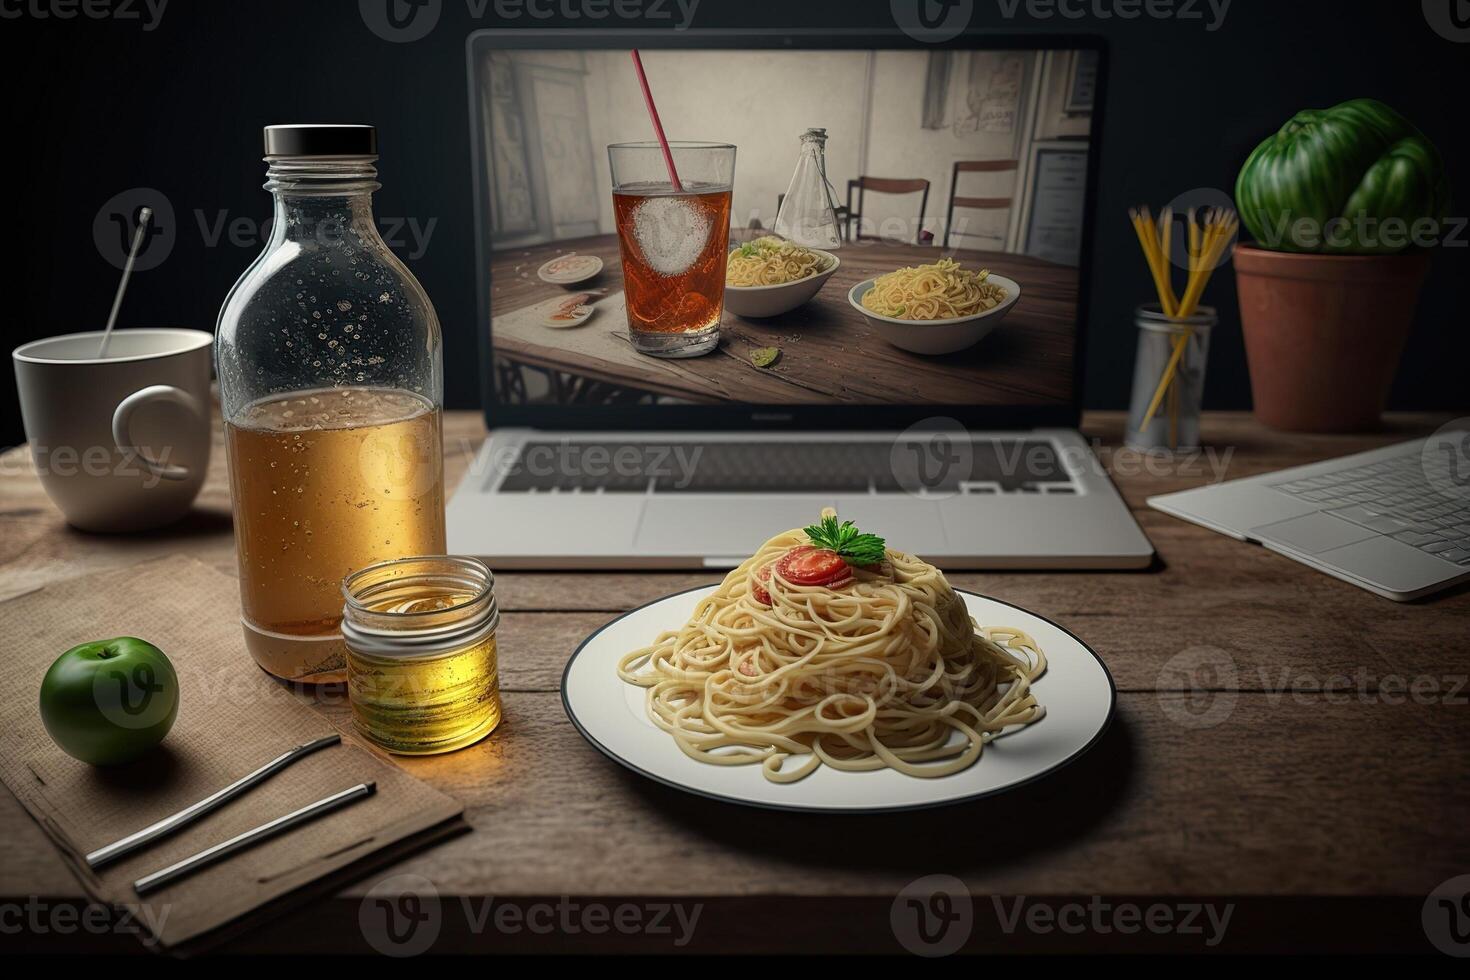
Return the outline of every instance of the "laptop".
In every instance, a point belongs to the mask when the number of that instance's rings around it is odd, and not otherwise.
[[[1470,580],[1470,423],[1461,420],[1440,430],[1434,436],[1323,462],[1201,488],[1149,498],[1150,507],[1268,549],[1396,602],[1415,599]]]
[[[773,532],[814,523],[824,506],[945,568],[1140,568],[1151,564],[1153,550],[1078,429],[1106,51],[1095,37],[961,37],[927,44],[899,32],[484,31],[468,41],[485,418],[490,435],[448,506],[449,547],[508,568],[727,568],[739,563]],[[678,360],[640,353],[631,343],[608,145],[653,138],[631,52],[637,48],[668,139],[735,144],[736,158],[729,186],[730,248],[772,232],[809,129],[825,130],[824,174],[840,232],[837,268],[808,302],[775,316],[745,318],[724,309],[714,350]],[[968,348],[944,355],[912,353],[878,336],[848,293],[866,278],[943,259],[1011,281],[1020,293],[996,327]]]

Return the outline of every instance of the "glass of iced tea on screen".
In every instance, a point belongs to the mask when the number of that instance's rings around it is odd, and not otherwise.
[[[677,187],[658,142],[613,143],[609,148],[616,225],[620,245],[630,340],[637,352],[662,357],[694,357],[717,348],[723,301],[736,147],[731,144],[670,141]]]

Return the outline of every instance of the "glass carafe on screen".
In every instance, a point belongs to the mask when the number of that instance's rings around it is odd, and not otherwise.
[[[673,184],[660,144],[652,141],[609,145],[615,219],[620,246],[630,341],[636,352],[663,357],[689,357],[708,353],[718,346],[725,285],[735,153],[734,145],[672,141],[669,146],[680,186]]]
[[[370,199],[376,188],[376,132],[367,126],[282,126],[266,128],[267,189],[274,195],[274,215],[266,248],[231,290],[219,317],[216,344],[217,368],[225,424],[246,643],[257,664],[276,676],[309,684],[345,678],[345,651],[340,630],[343,576],[385,559],[445,552],[445,522],[442,465],[442,366],[440,331],[434,309],[419,283],[380,239]]]
[[[805,131],[800,138],[800,150],[794,175],[776,216],[774,230],[777,235],[796,244],[810,248],[837,249],[841,244],[833,191],[826,174],[825,157],[826,129],[813,128]]]

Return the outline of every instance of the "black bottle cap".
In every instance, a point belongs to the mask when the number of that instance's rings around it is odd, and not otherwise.
[[[329,157],[333,156],[356,157],[377,155],[376,131],[374,126],[350,124],[292,124],[267,126],[264,130],[264,151],[266,157]]]

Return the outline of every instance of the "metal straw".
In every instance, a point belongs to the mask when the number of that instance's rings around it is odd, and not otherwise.
[[[298,746],[272,760],[249,774],[186,808],[124,838],[90,853],[85,859],[88,866],[95,869],[129,854],[202,818],[303,757],[320,749],[340,743],[341,735],[333,734]]]
[[[376,783],[368,782],[351,787],[208,848],[174,864],[135,881],[133,887],[140,896],[211,865],[241,851],[358,800],[373,795]]]
[[[118,287],[99,349],[98,358],[105,358],[110,339],[135,262],[144,241],[147,226],[152,216],[152,209],[143,206],[139,212],[138,223],[130,250],[125,263],[121,280]]]

